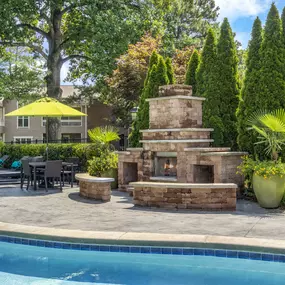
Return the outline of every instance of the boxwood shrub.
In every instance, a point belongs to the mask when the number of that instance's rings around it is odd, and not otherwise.
[[[65,160],[70,157],[79,157],[81,166],[83,171],[87,170],[87,161],[99,155],[98,147],[95,143],[85,144],[79,144],[72,143],[68,144],[49,144],[49,160]],[[9,167],[12,162],[20,159],[25,156],[44,156],[46,159],[46,144],[4,144],[3,142],[0,146],[0,152],[1,156],[5,155],[9,155],[9,159],[5,166]]]

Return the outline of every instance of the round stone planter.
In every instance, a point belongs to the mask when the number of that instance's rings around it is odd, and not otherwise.
[[[254,174],[253,177],[253,188],[257,199],[260,206],[264,208],[278,208],[283,197],[285,188],[285,177],[282,178],[278,176],[273,176],[267,179],[264,178],[258,175]]]
[[[82,174],[76,174],[75,177],[79,182],[80,192],[80,196],[91,199],[98,200],[105,202],[106,202],[110,201],[111,197],[111,183],[114,182],[114,178],[96,177],[88,175],[90,174],[85,173],[80,173]]]

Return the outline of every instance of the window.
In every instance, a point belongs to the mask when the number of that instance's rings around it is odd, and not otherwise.
[[[22,136],[18,137],[14,137],[14,142],[20,144],[31,144],[32,142],[33,137],[27,137]]]
[[[18,128],[29,128],[29,117],[25,116],[19,116],[17,119],[18,124]]]
[[[61,126],[82,126],[82,122],[81,117],[62,117],[61,120]],[[42,122],[42,126],[46,126],[46,119],[47,118],[43,117]]]

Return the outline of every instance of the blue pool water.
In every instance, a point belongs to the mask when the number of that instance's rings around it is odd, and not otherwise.
[[[152,254],[99,252],[70,250],[36,247],[0,242],[0,284],[7,285],[83,285],[96,284],[155,285],[230,285],[281,285],[285,284],[285,263],[214,257],[202,256],[162,255]]]

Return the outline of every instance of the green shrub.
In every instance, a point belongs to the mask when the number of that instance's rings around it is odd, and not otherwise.
[[[49,160],[65,160],[70,157],[78,157],[83,170],[87,170],[87,161],[95,156],[99,156],[99,151],[98,144],[74,144],[49,144]],[[46,144],[0,144],[0,151],[1,155],[8,155],[10,157],[5,166],[9,167],[12,161],[21,159],[24,156],[42,156],[46,157]]]
[[[101,177],[104,173],[111,169],[116,169],[118,166],[118,155],[114,152],[107,150],[101,150],[99,156],[95,157],[88,161],[88,171],[89,175]]]

